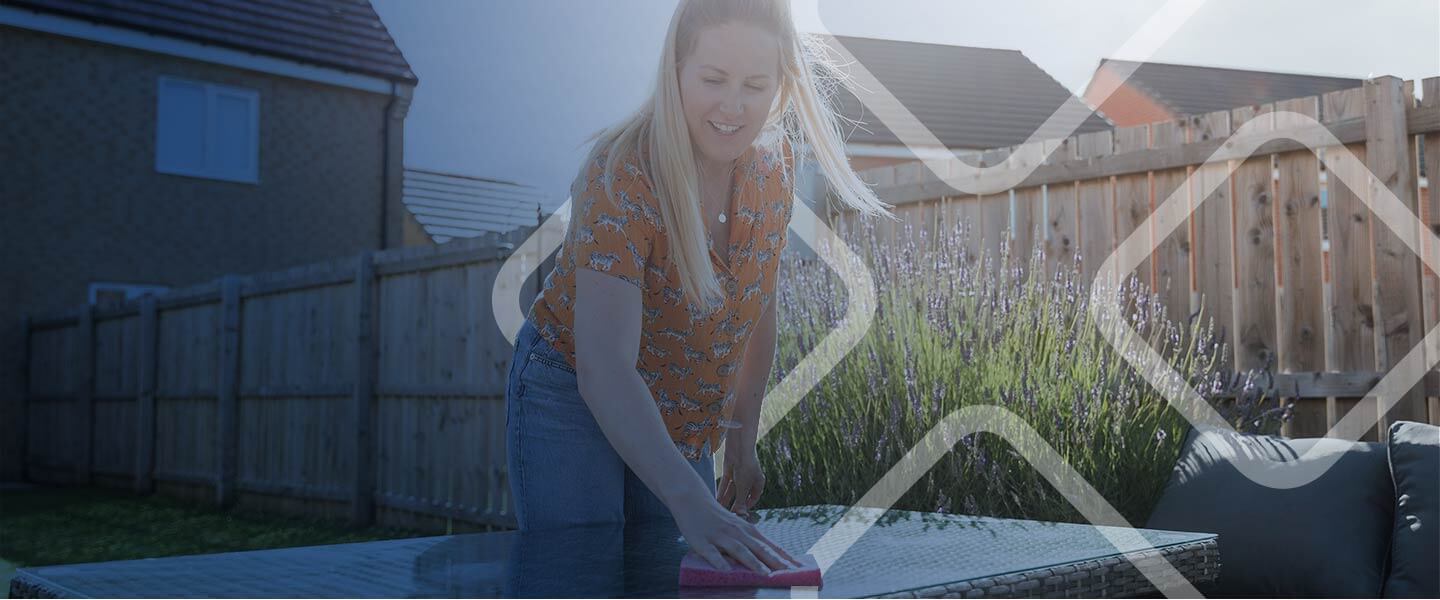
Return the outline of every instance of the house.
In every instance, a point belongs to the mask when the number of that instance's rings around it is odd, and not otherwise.
[[[1185,115],[1193,115],[1361,87],[1364,79],[1148,62],[1140,63],[1106,58],[1101,60],[1088,85],[1084,97],[1087,103],[1096,107],[1118,126],[1132,126],[1173,119]],[[1116,88],[1114,84],[1124,73],[1133,69],[1131,76]],[[1108,98],[1100,98],[1100,90],[1115,88]]]
[[[425,240],[439,244],[455,238],[468,238],[492,232],[505,233],[521,227],[539,225],[553,210],[545,195],[535,188],[507,181],[407,167],[404,176],[403,203],[413,218],[408,226],[417,230],[406,234],[408,238]]]
[[[0,95],[0,197],[4,210],[0,231],[8,259],[0,267],[0,423],[0,479],[18,478],[20,449],[15,446],[23,350],[22,315],[52,314],[93,303],[212,280],[225,274],[270,271],[368,251],[428,241],[406,236],[408,214],[402,202],[404,122],[417,77],[366,0],[311,0],[304,2],[49,0],[0,0],[0,67],[4,72],[4,93]]]
[[[1112,128],[1103,114],[1097,114],[1020,51],[835,35],[835,40],[883,85],[940,142],[940,146],[912,150],[853,94],[842,90],[835,98],[837,111],[847,120],[860,122],[854,125],[842,123],[842,134],[847,137],[846,151],[853,169],[860,170],[931,157],[952,157],[959,153],[1021,144],[1037,133],[1040,139],[1062,138],[1073,132],[1049,118],[1057,114],[1079,124],[1076,134]],[[796,185],[800,197],[814,210],[813,199],[826,196],[825,186],[811,168],[800,174]],[[802,244],[796,251],[811,255]],[[791,226],[803,230],[802,222]]]
[[[1078,134],[1113,127],[1102,114],[1095,114],[1067,89],[1018,50],[984,48],[842,36],[834,38],[886,87],[944,147],[929,150],[950,157],[952,151],[989,149],[1021,144],[1037,131],[1041,139],[1064,137],[1072,132],[1046,120],[1057,113],[1079,121]],[[863,169],[921,158],[902,144],[898,135],[887,127],[852,94],[843,93],[836,96],[840,114],[863,123],[848,135],[847,150],[854,168]]]

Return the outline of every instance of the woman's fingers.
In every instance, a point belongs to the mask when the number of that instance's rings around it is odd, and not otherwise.
[[[757,531],[747,537],[746,541],[755,556],[759,556],[769,569],[778,570],[788,569],[797,566],[786,561],[784,552],[776,547]]]
[[[724,469],[722,478],[718,488],[717,500],[723,505],[725,504],[725,499],[734,494],[735,478],[734,468],[727,464]]]
[[[753,571],[767,575],[772,572],[772,568],[766,565],[768,561],[763,561],[756,554],[766,555],[770,554],[756,547],[752,549],[753,540],[746,538],[739,539],[729,538],[721,543],[722,547],[728,554]]]
[[[700,544],[692,547],[692,549],[714,568],[723,570],[729,568],[729,564],[718,548],[719,547],[709,544]]]
[[[728,498],[728,502],[721,503],[733,512],[740,513],[748,510],[748,506],[749,486],[748,482],[741,482],[733,487],[733,497]]]
[[[735,491],[734,480],[728,473],[721,481],[719,494],[717,496],[717,502],[725,507],[729,501],[733,496]]]

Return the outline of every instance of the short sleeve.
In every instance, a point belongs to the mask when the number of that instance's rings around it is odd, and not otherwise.
[[[644,178],[633,162],[627,162],[610,172],[602,156],[592,160],[586,167],[586,172],[572,188],[572,215],[569,236],[576,268],[585,268],[612,276],[645,290],[645,268],[650,256],[656,232],[654,222],[658,214],[647,190]],[[606,180],[610,181],[609,194],[606,189]]]

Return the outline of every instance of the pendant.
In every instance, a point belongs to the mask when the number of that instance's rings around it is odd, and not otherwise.
[[[725,223],[727,220],[725,213],[721,213],[718,218],[720,223]]]

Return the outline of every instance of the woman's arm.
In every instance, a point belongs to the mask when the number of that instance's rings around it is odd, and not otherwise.
[[[577,297],[575,307],[575,336],[577,352],[577,376],[581,394],[605,436],[630,469],[669,508],[688,545],[715,568],[724,568],[723,551],[753,570],[764,573],[800,564],[752,525],[727,512],[710,493],[708,484],[693,470],[670,439],[650,391],[635,368],[639,350],[642,302],[639,288],[627,282],[587,269],[577,269]]]
[[[741,368],[738,375],[737,394],[734,418],[742,424],[741,428],[727,431],[727,451],[743,449],[753,451],[757,442],[759,416],[774,360],[776,340],[776,306],[779,298],[774,298],[760,317],[752,337],[747,344]]]
[[[631,470],[669,507],[692,505],[710,496],[708,487],[690,466],[671,440],[648,387],[635,368],[639,352],[642,302],[640,289],[619,279],[581,267],[577,272],[574,325],[578,384],[582,396],[607,439]]]

